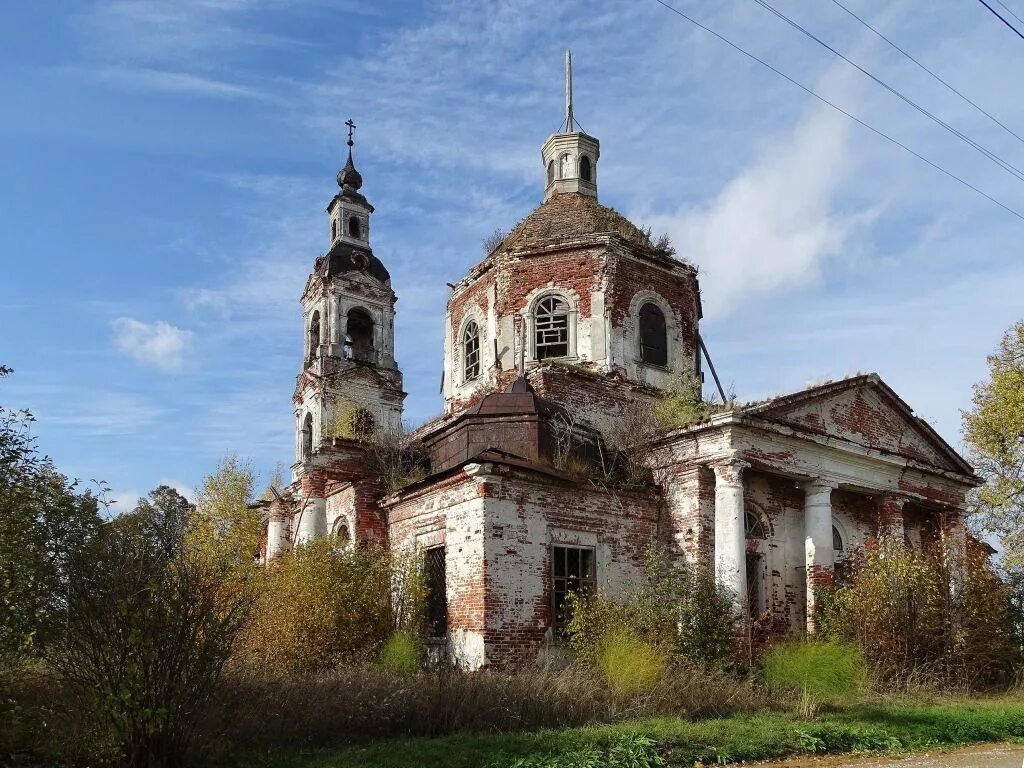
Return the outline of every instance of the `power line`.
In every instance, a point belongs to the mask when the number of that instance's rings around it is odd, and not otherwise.
[[[873,81],[938,125],[967,144],[1020,181],[1024,181],[1024,171],[1014,166],[929,111],[881,79],[858,64],[764,0],[752,0],[757,4],[852,66]]]
[[[1018,15],[1008,6],[1000,0],[996,0],[997,3],[1011,15],[1016,19],[1022,23],[1024,23],[1024,19],[1023,19]]]
[[[978,1],[1019,37],[1024,40],[1024,35],[1012,24],[1004,17],[996,11],[993,7],[983,0],[978,0]]]
[[[872,25],[859,16],[838,0],[832,0],[833,3],[844,11],[921,69],[971,106],[983,114],[1019,141],[1024,143],[1024,138],[949,83],[944,79],[886,36]]]
[[[824,104],[845,116],[876,135],[907,152],[941,173],[995,204],[1020,220],[1024,221],[1024,215],[1006,205],[967,181],[942,167],[898,140],[862,120],[783,72],[771,64],[746,50],[716,31],[662,0],[655,0],[658,4],[715,37],[739,53],[760,64]]]

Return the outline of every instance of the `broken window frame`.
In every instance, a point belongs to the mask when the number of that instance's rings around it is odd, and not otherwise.
[[[463,381],[468,382],[477,379],[480,375],[481,369],[480,346],[480,332],[478,323],[474,320],[470,320],[465,327],[462,336],[463,368]]]
[[[568,301],[560,294],[549,294],[542,297],[537,301],[533,315],[533,340],[534,344],[533,359],[538,361],[546,359],[571,357],[573,353],[572,344],[572,309]]]
[[[646,364],[661,367],[668,367],[668,332],[666,314],[655,302],[647,301],[640,308],[637,315],[640,360]]]
[[[570,620],[568,599],[571,593],[586,597],[595,593],[597,582],[596,547],[564,544],[553,544],[550,551],[551,579],[551,625],[556,638],[565,638]]]

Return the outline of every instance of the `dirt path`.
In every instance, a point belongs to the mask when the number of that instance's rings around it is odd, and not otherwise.
[[[884,758],[850,757],[801,758],[780,762],[764,764],[766,768],[856,768],[1024,768],[1024,745],[999,744],[948,751],[927,752],[909,756]]]

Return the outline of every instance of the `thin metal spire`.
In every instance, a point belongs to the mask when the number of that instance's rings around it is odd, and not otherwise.
[[[574,124],[572,90],[572,78],[571,51],[567,48],[566,56],[566,132],[572,132]]]

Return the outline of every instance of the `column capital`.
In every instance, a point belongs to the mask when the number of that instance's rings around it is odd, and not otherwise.
[[[909,499],[904,495],[894,492],[883,492],[876,495],[878,505],[888,505],[897,507],[901,509]]]
[[[806,493],[819,493],[830,492],[838,488],[838,482],[830,479],[819,477],[800,482]]]
[[[736,456],[730,456],[710,462],[709,465],[713,471],[717,482],[729,484],[740,484],[742,472],[751,466],[750,463]]]

